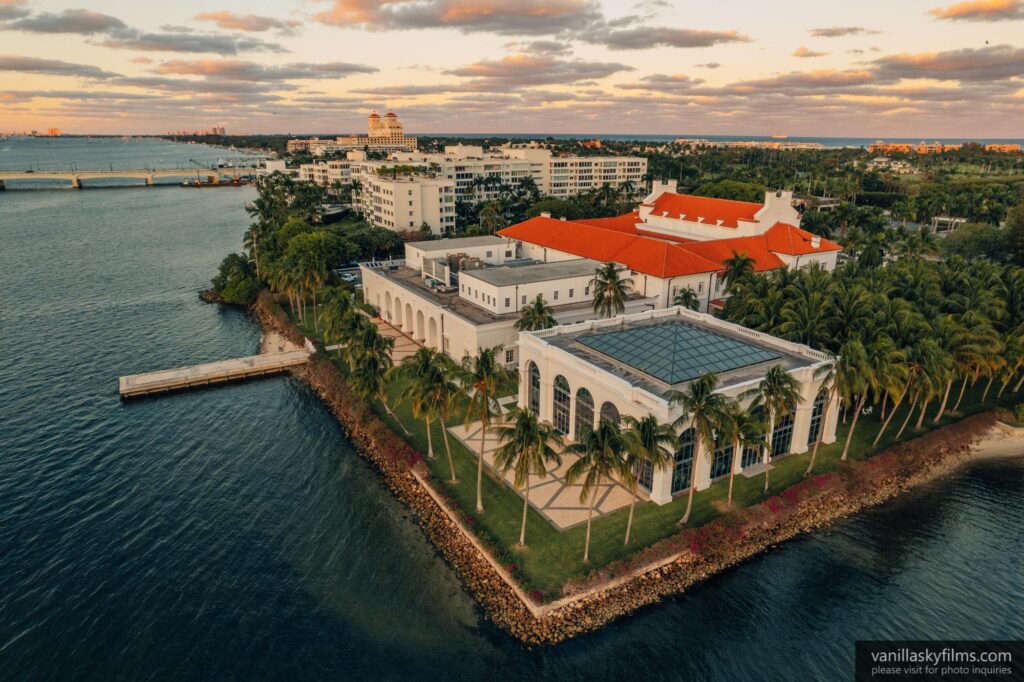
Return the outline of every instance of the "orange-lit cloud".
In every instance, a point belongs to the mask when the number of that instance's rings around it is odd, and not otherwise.
[[[828,52],[816,51],[811,50],[807,47],[801,46],[792,53],[792,56],[800,58],[813,58],[825,56],[829,54]]]
[[[949,6],[932,9],[929,13],[940,19],[951,20],[984,21],[996,21],[1024,19],[1024,0],[970,0]]]
[[[207,21],[212,22],[222,29],[250,32],[263,32],[271,30],[275,30],[285,35],[293,34],[302,22],[295,20],[286,20],[252,14],[246,14],[242,15],[223,10],[214,12],[202,12],[193,17],[198,21]]]

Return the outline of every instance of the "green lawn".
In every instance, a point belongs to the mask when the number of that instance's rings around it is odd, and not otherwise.
[[[478,530],[500,548],[498,559],[504,563],[515,563],[526,589],[558,594],[562,585],[570,578],[584,575],[679,531],[677,524],[685,509],[687,495],[681,495],[669,504],[638,503],[636,510],[630,547],[623,546],[628,508],[595,520],[593,524],[589,565],[582,564],[585,525],[562,532],[555,529],[534,509],[529,509],[527,525],[527,550],[517,549],[522,509],[522,497],[486,468],[483,485],[484,513],[475,513],[476,454],[454,437],[449,437],[458,483],[451,486],[448,461],[444,449],[441,426],[435,423],[432,429],[435,458],[426,460],[436,484],[448,489],[465,515]],[[850,448],[850,460],[863,460],[894,443],[893,439],[906,413],[906,406],[899,411],[877,449],[870,446],[881,425],[877,415],[861,417]],[[727,491],[727,478],[696,494],[689,524],[693,528],[719,516]],[[801,480],[810,457],[809,453],[777,459],[772,470],[769,495],[774,495]],[[422,421],[413,419],[408,405],[395,403],[403,385],[394,381],[389,387],[390,404],[411,434],[407,439],[419,452],[427,453],[426,427]],[[763,475],[753,478],[737,475],[734,484],[734,504],[741,508],[765,500]],[[844,465],[839,459],[849,425],[839,423],[836,443],[819,448],[815,473],[830,471]],[[987,407],[980,404],[984,381],[980,381],[976,387],[968,390],[958,416],[944,418],[938,426],[946,425],[958,419],[997,406],[991,394]],[[905,431],[903,441],[920,435],[936,427],[931,421],[939,405],[934,400],[921,432],[914,429],[916,413]],[[399,433],[403,433],[379,404],[374,404],[375,413]],[[1021,397],[1008,394],[998,404],[1005,407],[1017,403]],[[336,363],[344,374],[346,368],[340,363]]]

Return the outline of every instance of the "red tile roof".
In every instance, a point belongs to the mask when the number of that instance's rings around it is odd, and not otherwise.
[[[721,227],[736,228],[739,220],[754,221],[756,213],[763,208],[763,204],[750,202],[737,201],[665,192],[656,198],[653,204],[651,214],[661,217],[666,215],[670,218],[687,220],[693,222],[714,225],[721,219]]]
[[[520,240],[541,246],[604,262],[617,261],[638,272],[662,278],[711,272],[721,270],[722,266],[686,249],[681,245],[575,221],[564,221],[541,217],[536,217],[499,231],[500,236]]]
[[[818,248],[812,247],[813,234],[794,226],[781,222],[775,224],[764,234],[764,238],[770,250],[779,253],[790,255],[803,255],[815,253],[836,251],[843,250],[840,245],[827,239],[821,238]]]

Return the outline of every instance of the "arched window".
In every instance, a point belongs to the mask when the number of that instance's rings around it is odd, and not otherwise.
[[[692,473],[694,452],[694,432],[691,427],[680,435],[680,446],[675,455],[671,491],[673,495],[685,490],[689,487]]]
[[[528,366],[528,409],[538,415],[540,411],[540,397],[541,383],[539,367],[531,360]]]
[[[650,494],[653,483],[653,466],[650,460],[646,458],[637,463],[636,467],[633,473],[637,478],[639,485]]]
[[[575,429],[575,440],[579,441],[587,429],[594,429],[594,402],[591,394],[586,388],[582,388],[577,391],[575,414],[576,418]]]
[[[763,454],[759,448],[744,447],[741,456],[741,467],[746,468],[754,465],[761,461]],[[764,410],[759,406],[751,410],[751,414],[756,420],[760,421],[764,419]]]
[[[828,390],[823,388],[818,394],[812,409],[808,437],[808,445],[812,446],[821,436],[825,410],[828,402]]]
[[[606,419],[616,424],[620,424],[620,414],[616,406],[610,402],[607,401],[602,404],[600,412],[600,419]]]
[[[553,425],[556,430],[562,434],[567,434],[569,431],[571,394],[569,385],[566,379],[559,374],[555,379],[553,387]]]
[[[724,447],[721,444],[716,438],[715,448],[712,461],[710,476],[714,480],[728,475],[732,467],[734,447],[731,443]]]
[[[793,408],[784,416],[776,419],[775,427],[772,434],[771,453],[771,458],[774,459],[789,454],[792,441],[793,431]]]

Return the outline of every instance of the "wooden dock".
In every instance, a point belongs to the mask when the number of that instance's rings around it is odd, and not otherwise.
[[[123,376],[119,378],[119,392],[122,397],[135,397],[278,373],[292,367],[306,363],[310,355],[309,349],[297,350],[257,355],[141,374]]]

